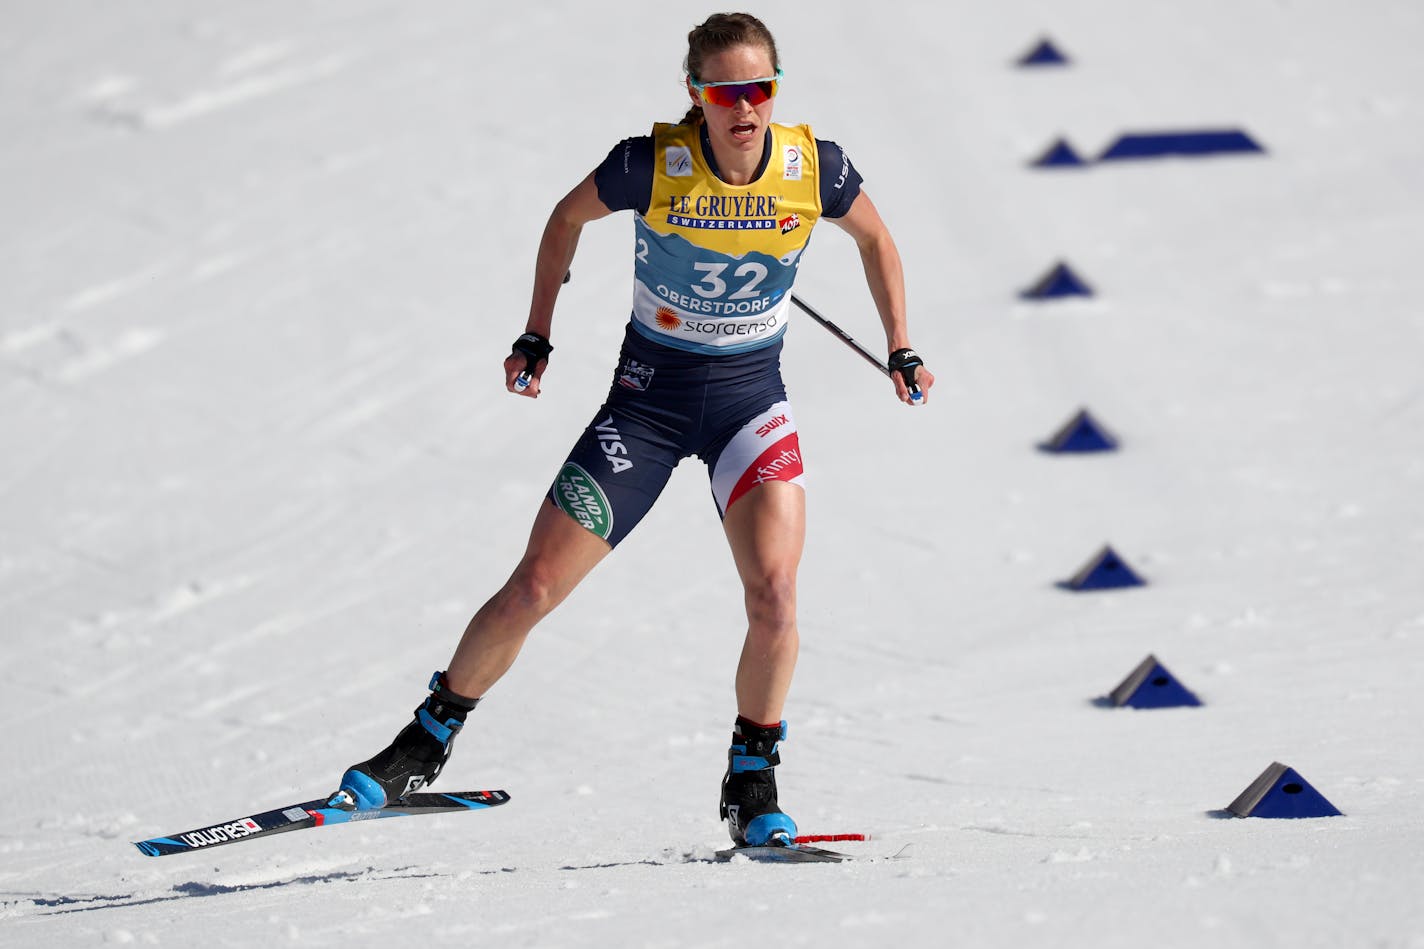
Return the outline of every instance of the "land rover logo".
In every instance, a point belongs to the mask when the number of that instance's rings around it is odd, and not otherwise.
[[[557,505],[585,528],[606,541],[610,537],[613,524],[613,515],[605,495],[594,478],[579,465],[569,461],[561,470],[555,482],[554,493]]]

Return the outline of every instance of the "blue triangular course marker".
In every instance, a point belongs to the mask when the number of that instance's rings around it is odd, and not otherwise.
[[[1176,157],[1196,157],[1237,153],[1264,153],[1265,149],[1245,132],[1239,129],[1215,129],[1144,133],[1130,133],[1122,135],[1099,156],[1099,161],[1111,161]]]
[[[1038,449],[1047,453],[1085,453],[1115,451],[1119,446],[1118,439],[1106,429],[1085,409],[1081,409],[1052,435],[1047,441],[1039,444]]]
[[[1022,67],[1033,66],[1059,66],[1068,64],[1069,60],[1063,53],[1058,50],[1051,40],[1045,37],[1039,43],[1017,60],[1017,65]]]
[[[1053,143],[1037,158],[1029,164],[1033,167],[1044,168],[1081,167],[1087,164],[1084,160],[1067,140],[1063,138],[1059,138]]]
[[[1240,817],[1285,818],[1308,818],[1338,816],[1343,814],[1293,769],[1279,762],[1273,762],[1226,810]]]
[[[1021,291],[1020,298],[1027,300],[1044,300],[1078,296],[1093,297],[1094,290],[1084,281],[1064,262],[1059,262],[1028,289]]]
[[[1126,588],[1146,585],[1146,581],[1133,571],[1110,546],[1106,545],[1071,578],[1058,584],[1061,588],[1076,592]]]
[[[1184,686],[1152,655],[1148,655],[1108,696],[1113,707],[1129,707],[1139,709],[1150,709],[1193,706],[1202,706],[1200,699]]]

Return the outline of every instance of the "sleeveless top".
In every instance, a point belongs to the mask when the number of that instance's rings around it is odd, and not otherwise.
[[[732,185],[721,180],[703,157],[698,126],[659,124],[653,130],[653,182],[647,210],[635,217],[635,262],[632,328],[647,339],[684,351],[707,354],[730,354],[770,346],[785,332],[791,305],[790,293],[800,259],[822,211],[818,146],[809,126],[770,125],[769,152],[761,175],[747,186]]]

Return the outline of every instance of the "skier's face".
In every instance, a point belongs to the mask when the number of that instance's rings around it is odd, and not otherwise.
[[[695,104],[702,106],[709,133],[715,144],[760,158],[766,128],[770,123],[775,99],[762,92],[738,96],[732,105],[718,104],[699,93],[689,81],[689,92]],[[776,71],[769,50],[759,45],[738,45],[706,57],[697,80],[704,84],[766,80],[774,76]],[[753,105],[752,97],[762,100]]]

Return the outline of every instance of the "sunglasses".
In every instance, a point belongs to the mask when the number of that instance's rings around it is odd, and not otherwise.
[[[749,105],[755,106],[776,97],[783,72],[779,67],[774,76],[742,81],[730,81],[703,83],[689,77],[690,85],[703,102],[722,107],[734,107],[740,98],[745,97]]]

